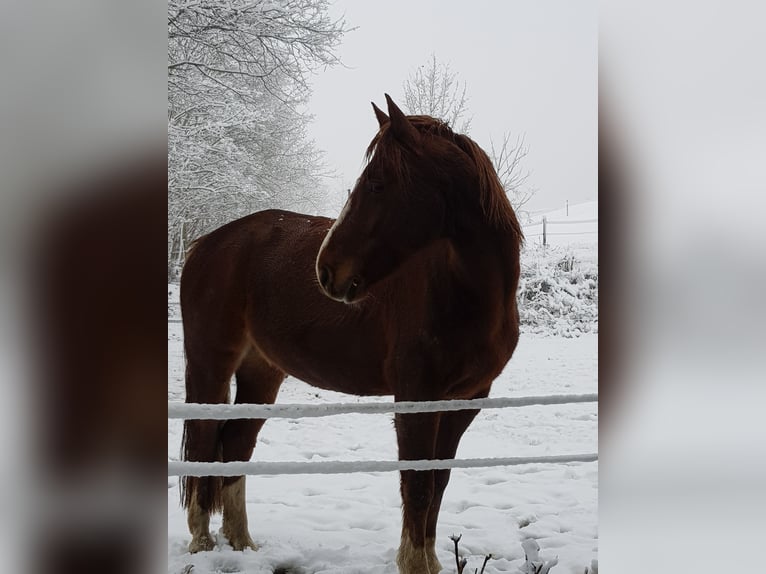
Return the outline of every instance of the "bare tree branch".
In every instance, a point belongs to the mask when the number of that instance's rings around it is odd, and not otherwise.
[[[447,122],[456,131],[462,133],[468,133],[470,129],[471,117],[466,115],[468,102],[466,85],[460,82],[456,73],[451,70],[449,65],[438,61],[434,53],[428,63],[420,66],[408,78],[403,84],[405,107],[410,114],[416,114],[429,115]]]
[[[513,206],[515,211],[520,212],[522,208],[536,193],[536,189],[528,185],[528,180],[531,174],[528,170],[522,169],[522,161],[527,156],[529,149],[525,142],[525,135],[517,136],[515,142],[511,143],[511,133],[505,132],[502,143],[498,148],[490,138],[490,156],[501,183]]]
[[[453,130],[462,133],[468,133],[471,125],[471,118],[468,114],[467,86],[447,64],[440,62],[433,53],[428,62],[418,67],[403,84],[405,107],[410,114],[422,114],[432,116],[447,122]],[[523,135],[518,137],[512,143],[510,133],[506,132],[503,136],[502,143],[498,146],[491,140],[490,156],[505,191],[517,213],[536,194],[536,189],[527,184],[531,173],[523,168],[522,164],[529,151]]]

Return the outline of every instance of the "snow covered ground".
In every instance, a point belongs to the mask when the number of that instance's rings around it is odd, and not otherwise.
[[[396,573],[395,556],[400,530],[400,504],[397,472],[324,475],[250,476],[246,483],[251,536],[262,547],[259,551],[234,552],[220,535],[215,551],[190,555],[185,551],[190,538],[179,502],[178,479],[168,478],[168,572],[202,574],[224,572],[315,574]],[[559,558],[553,574],[582,574],[598,554],[597,487],[598,462],[454,470],[445,496],[437,532],[437,552],[447,574],[456,571],[450,535],[462,533],[461,551],[469,560],[465,573],[481,567],[484,554],[493,553],[485,574],[518,572],[525,559],[520,542],[533,537],[540,545],[542,559]],[[597,404],[556,405],[482,411],[464,436],[457,458],[470,458],[588,453],[597,451]],[[268,421],[261,432],[253,459],[267,461],[300,461],[397,459],[392,415],[350,415],[310,419]],[[591,333],[570,339],[524,334],[512,361],[495,383],[491,396],[591,393],[597,391],[597,337]],[[283,403],[379,401],[319,390],[291,378],[284,383],[277,401]],[[171,401],[184,400],[181,324],[168,323],[169,380],[168,396]],[[178,460],[182,421],[170,420],[168,430],[168,459]],[[219,515],[212,520],[211,530],[216,533],[221,524]]]

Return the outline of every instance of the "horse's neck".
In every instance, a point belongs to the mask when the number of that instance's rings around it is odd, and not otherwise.
[[[481,278],[502,283],[502,295],[504,299],[513,299],[514,303],[519,274],[519,255],[520,243],[511,226],[504,228],[490,222],[483,207],[476,201],[479,191],[472,193],[460,193],[463,203],[455,206],[453,219],[448,225],[449,241],[460,264],[454,269],[461,270],[475,280]],[[477,285],[476,289],[482,289],[481,285]]]
[[[516,268],[519,256],[518,245],[511,232],[487,227],[468,236],[452,239],[451,243],[461,267],[474,277],[495,278],[502,279],[504,283],[515,283],[518,275]],[[515,289],[515,285],[509,286]]]
[[[436,266],[432,278],[434,292],[440,292],[446,300],[474,299],[480,303],[480,308],[485,309],[489,312],[502,312],[507,307],[512,306],[515,310],[515,295],[518,283],[519,269],[518,245],[511,235],[498,231],[490,231],[459,240],[452,239],[439,241],[435,246],[439,253],[433,260]]]

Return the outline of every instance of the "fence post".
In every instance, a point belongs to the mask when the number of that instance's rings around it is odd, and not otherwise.
[[[542,222],[542,228],[543,246],[547,246],[547,217],[543,215]]]

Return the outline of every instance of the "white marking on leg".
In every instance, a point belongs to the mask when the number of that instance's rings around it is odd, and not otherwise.
[[[223,512],[223,522],[222,531],[234,550],[243,550],[247,547],[257,551],[257,546],[252,540],[249,533],[245,497],[245,477],[241,477],[229,485],[224,485],[222,490]]]
[[[398,550],[396,562],[399,570],[399,574],[438,574],[439,570],[435,571],[431,570],[425,547],[418,548],[414,545],[408,533],[403,528],[399,550]]]
[[[192,536],[192,540],[189,545],[189,552],[194,553],[201,551],[208,551],[213,549],[215,545],[209,531],[209,521],[210,517],[208,512],[202,510],[197,501],[196,492],[192,494],[187,513],[187,523]]]
[[[425,549],[426,557],[429,569],[432,574],[438,574],[443,568],[440,562],[437,557],[435,549],[435,538],[426,538],[425,543]]]

